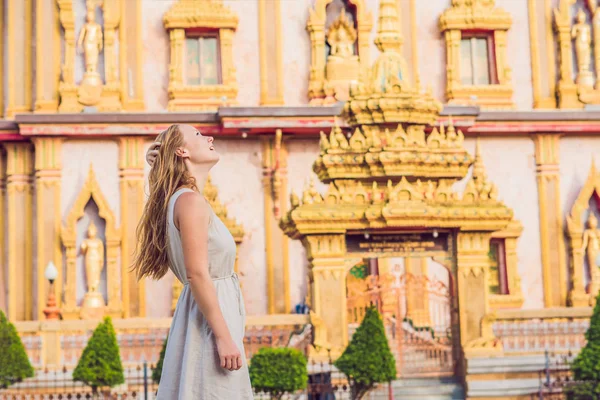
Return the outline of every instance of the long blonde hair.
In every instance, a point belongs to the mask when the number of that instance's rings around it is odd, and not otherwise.
[[[177,149],[184,146],[184,138],[177,124],[171,126],[165,131],[161,132],[156,141],[161,143],[158,154],[149,173],[149,195],[140,221],[137,227],[136,233],[138,238],[132,270],[136,271],[138,279],[145,277],[160,279],[167,273],[169,265],[167,249],[168,244],[167,235],[167,222],[168,204],[171,197],[180,187],[188,187],[197,191],[196,181],[188,171],[184,163],[184,159],[176,154]]]

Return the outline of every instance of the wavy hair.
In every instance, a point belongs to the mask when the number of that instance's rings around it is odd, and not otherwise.
[[[149,195],[141,218],[136,230],[137,242],[132,270],[136,271],[138,280],[147,277],[154,279],[160,279],[166,274],[169,268],[167,230],[167,218],[169,199],[180,187],[188,187],[197,191],[197,186],[194,178],[188,171],[184,163],[184,159],[176,154],[177,149],[184,146],[183,136],[177,124],[170,126],[167,130],[160,133],[156,140],[160,144],[158,154],[149,173]]]

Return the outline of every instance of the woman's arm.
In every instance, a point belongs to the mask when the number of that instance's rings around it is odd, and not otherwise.
[[[200,309],[213,331],[216,341],[221,367],[231,370],[236,370],[242,367],[241,354],[234,342],[220,308],[215,288],[209,273],[208,262],[208,230],[210,218],[210,211],[205,199],[198,193],[187,192],[181,195],[176,203],[174,213],[174,220],[180,231],[186,272],[192,294]]]

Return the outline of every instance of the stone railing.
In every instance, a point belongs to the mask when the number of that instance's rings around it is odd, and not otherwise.
[[[61,321],[24,321],[14,323],[21,337],[32,364],[37,368],[67,368],[75,366],[88,340],[99,321],[71,320]],[[261,347],[293,346],[305,351],[310,342],[310,328],[308,315],[290,314],[276,314],[261,316],[248,316],[246,322],[245,349],[248,359]],[[160,351],[171,324],[171,319],[130,318],[132,319],[114,319],[113,322],[120,348],[122,361],[126,365],[133,366],[145,363],[152,364],[157,362]]]
[[[493,325],[494,335],[501,340],[505,353],[518,354],[540,354],[546,351],[553,352],[578,352],[585,344],[585,333],[589,326],[589,320],[593,310],[587,307],[577,308],[568,308],[554,308],[533,310],[499,310],[495,312],[496,320]]]

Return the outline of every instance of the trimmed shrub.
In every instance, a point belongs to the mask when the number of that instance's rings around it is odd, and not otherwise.
[[[308,380],[307,369],[307,360],[299,350],[290,348],[262,348],[252,357],[249,370],[250,377],[253,388],[258,391],[262,391],[270,394],[272,399],[279,399],[286,393],[292,393],[298,390],[306,388]]]
[[[78,364],[73,373],[73,380],[82,382],[91,387],[95,394],[99,388],[113,387],[125,382],[122,363],[120,358],[119,349],[115,332],[110,318],[106,317],[103,322],[98,325],[94,331],[92,336],[84,349]]]
[[[34,370],[30,363],[23,344],[13,324],[9,322],[4,313],[0,310],[0,389],[6,388],[13,384],[21,381],[26,378],[34,377]]]
[[[159,359],[157,363],[152,372],[152,376],[151,377],[153,381],[155,384],[159,384],[160,382],[163,365],[164,358],[166,350],[168,338],[168,335],[164,340],[163,344],[159,357]]]
[[[572,386],[568,387],[565,391],[569,400],[583,400],[600,398],[600,292],[596,299],[596,303],[591,318],[589,327],[585,335],[587,342],[586,346],[582,349],[571,365],[571,370],[573,374],[574,382]]]
[[[361,324],[355,332],[350,343],[341,356],[335,361],[334,365],[347,376],[351,389],[353,400],[360,400],[378,383],[389,382],[396,378],[396,369],[394,357],[390,349],[382,319],[376,308],[369,307]]]

